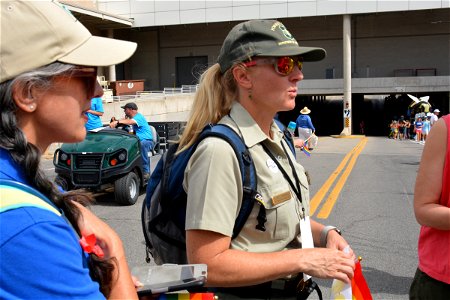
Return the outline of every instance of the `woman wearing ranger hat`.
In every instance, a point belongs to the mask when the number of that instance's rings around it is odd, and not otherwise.
[[[277,287],[278,283],[288,283],[281,279],[303,272],[321,278],[337,278],[349,283],[353,275],[354,255],[343,251],[349,245],[335,227],[323,225],[309,219],[309,190],[304,168],[298,164],[283,138],[283,133],[273,120],[277,112],[294,109],[298,82],[303,79],[302,62],[322,60],[326,53],[322,48],[301,47],[281,22],[270,20],[252,20],[236,25],[230,32],[223,43],[217,63],[213,65],[202,75],[189,120],[181,138],[178,152],[184,151],[197,139],[203,127],[210,123],[222,123],[231,127],[241,135],[250,152],[257,171],[258,191],[261,195],[266,214],[265,231],[255,230],[260,205],[255,205],[242,230],[235,239],[230,239],[243,194],[239,163],[230,145],[221,139],[210,136],[201,142],[192,156],[185,171],[184,187],[187,192],[186,243],[189,263],[206,263],[208,267],[208,286],[219,287],[218,291],[227,294],[223,299],[230,299],[232,293],[238,298],[247,297],[262,298],[292,295],[291,290]],[[313,246],[321,248],[306,249]]]
[[[86,134],[85,124],[87,120],[85,113],[90,109],[90,98],[102,96],[103,90],[97,82],[97,66],[115,65],[129,58],[137,48],[135,43],[92,36],[87,29],[56,1],[2,1],[0,3],[1,22],[0,69],[0,105],[1,109],[0,136],[0,233],[0,299],[102,299],[107,298],[136,299],[137,295],[126,260],[123,245],[117,233],[85,207],[91,199],[88,195],[77,192],[61,193],[39,168],[41,155],[52,142],[74,143],[82,141]]]
[[[303,140],[307,140],[315,131],[315,127],[313,126],[309,113],[312,111],[305,106],[300,112],[299,116],[296,120],[296,126],[298,129],[299,138]]]

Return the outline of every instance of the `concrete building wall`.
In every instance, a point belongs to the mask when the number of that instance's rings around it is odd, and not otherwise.
[[[167,95],[163,97],[150,97],[137,100],[133,100],[138,106],[140,114],[141,112],[147,120],[153,122],[165,122],[186,121],[190,113],[194,96],[193,94],[186,94],[184,95],[179,94],[175,95]],[[123,100],[125,101],[112,102],[103,104],[104,108],[104,113],[101,119],[103,124],[108,124],[111,117],[122,118],[124,117],[124,110],[120,107],[131,100]]]
[[[133,57],[132,76],[136,79],[145,79],[145,90],[157,90],[160,85],[160,77],[161,73],[160,64],[160,56],[161,52],[159,47],[158,38],[158,31],[154,30],[147,31],[131,31],[135,39],[134,39],[139,45],[135,54]]]
[[[362,1],[348,0],[206,0],[200,1],[178,0],[91,0],[97,9],[135,21],[132,28],[114,29],[114,37],[138,42],[138,49],[135,55],[123,64],[116,67],[119,79],[145,79],[145,90],[159,90],[176,85],[178,73],[176,63],[178,58],[205,56],[208,65],[215,63],[222,43],[229,30],[238,22],[254,18],[270,18],[282,21],[302,46],[317,46],[325,48],[329,54],[323,61],[304,64],[305,79],[299,83],[299,95],[296,100],[298,107],[311,106],[314,110],[325,109],[325,104],[319,100],[328,97],[337,99],[330,110],[338,119],[338,123],[329,126],[340,130],[344,94],[343,64],[348,61],[343,52],[343,15],[351,15],[351,91],[354,98],[354,108],[355,123],[374,114],[372,110],[357,104],[368,96],[383,99],[387,95],[396,101],[403,99],[402,105],[408,106],[407,93],[418,95],[430,95],[430,103],[447,113],[450,107],[450,0],[366,0]],[[135,99],[141,111],[152,121],[186,120],[193,95],[179,98],[170,97],[159,99]],[[123,115],[120,101],[106,104],[105,122],[112,115]],[[108,29],[93,21],[93,33],[107,35],[100,30]],[[403,108],[397,112],[391,111],[393,107],[387,107],[383,114],[404,114]],[[381,119],[376,127],[386,127]],[[79,4],[85,1],[67,0]],[[195,75],[198,76],[199,69],[194,69]],[[289,115],[285,121],[292,119]]]
[[[426,76],[433,75],[434,69],[437,76],[450,76],[450,27],[448,21],[449,9],[430,10],[352,15],[352,78],[363,78],[407,76]],[[224,22],[207,24],[190,24],[141,28],[116,31],[114,36],[135,41],[139,44],[137,52],[128,63],[127,68],[132,76],[125,79],[145,79],[145,90],[159,90],[165,87],[173,87],[176,81],[176,58],[190,56],[207,56],[208,65],[215,63],[222,43],[227,33],[238,22]],[[303,46],[318,46],[327,49],[327,58],[322,61],[305,64],[305,79],[325,79],[331,70],[335,78],[343,78],[342,16],[326,16],[280,19]]]
[[[248,0],[243,1],[235,0],[210,1],[206,0],[200,1],[173,0],[169,1],[155,0],[97,0],[98,8],[120,16],[134,19],[136,27],[156,26],[182,24],[223,22],[228,21],[238,21],[255,18],[282,18],[349,14],[372,13],[377,13],[391,11],[404,11],[425,9],[446,8],[450,7],[450,0],[366,0],[362,1],[346,0],[259,0],[252,1]]]

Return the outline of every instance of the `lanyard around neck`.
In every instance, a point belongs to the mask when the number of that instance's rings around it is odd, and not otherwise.
[[[287,157],[290,166],[295,180],[296,181],[296,185],[295,186],[290,177],[273,154],[264,143],[260,143],[265,151],[271,158],[275,163],[282,173],[285,178],[288,182],[294,192],[301,203],[302,203],[302,200],[300,187],[300,183],[296,170],[290,157],[286,150],[286,149],[282,141],[280,141],[282,147],[284,152]]]

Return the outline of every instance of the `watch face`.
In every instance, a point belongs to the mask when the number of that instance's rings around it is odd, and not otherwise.
[[[333,226],[330,226],[332,227],[328,230],[333,230],[337,232],[337,233],[341,235],[341,231],[337,228]]]

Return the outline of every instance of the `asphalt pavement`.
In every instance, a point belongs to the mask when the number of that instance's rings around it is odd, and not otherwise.
[[[420,228],[415,219],[413,211],[414,184],[421,156],[423,145],[409,141],[400,141],[379,137],[354,136],[350,138],[319,137],[318,147],[312,151],[310,158],[301,152],[297,151],[297,159],[309,172],[311,179],[311,198],[317,207],[311,216],[323,224],[338,226],[356,254],[362,257],[363,273],[371,290],[374,299],[408,299],[408,292],[417,264],[417,240]],[[140,217],[142,203],[145,195],[143,193],[134,206],[119,206],[113,202],[113,195],[100,196],[92,210],[115,229],[123,240],[130,266],[145,265],[145,249]],[[330,298],[331,280],[317,280],[322,290],[325,300]],[[49,176],[54,176],[51,159],[43,159],[42,166]],[[151,165],[153,169],[160,156],[152,157]],[[318,299],[315,293],[309,299]]]

